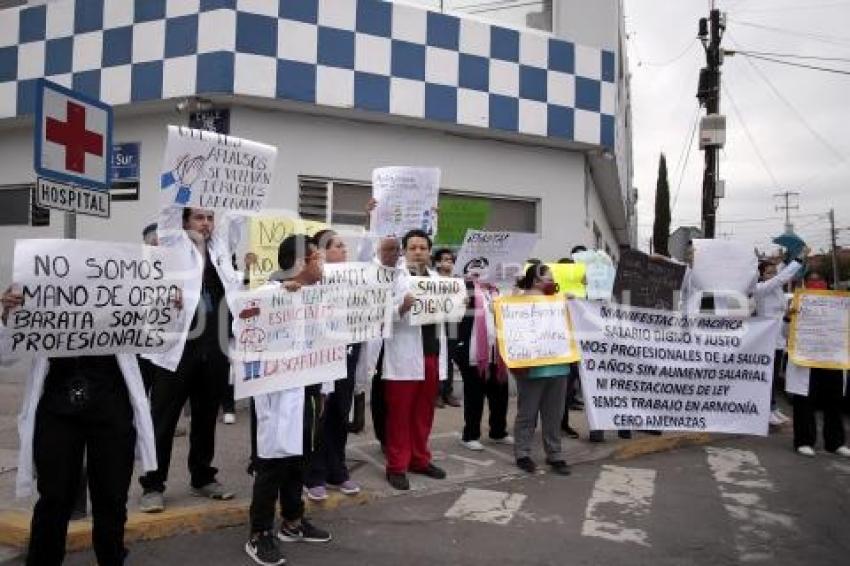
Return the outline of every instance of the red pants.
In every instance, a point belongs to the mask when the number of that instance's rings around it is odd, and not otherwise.
[[[432,427],[434,415],[434,404],[439,385],[439,357],[434,355],[424,357],[424,381],[384,381],[387,425],[386,436],[386,472],[391,473],[405,473],[409,470],[423,470],[431,463],[431,454],[428,448],[428,440]]]

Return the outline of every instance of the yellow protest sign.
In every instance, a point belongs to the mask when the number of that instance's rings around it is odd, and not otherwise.
[[[579,263],[566,264],[562,263],[547,263],[552,272],[553,278],[558,284],[560,293],[567,293],[577,298],[586,298],[586,286],[585,282],[586,268],[585,264]]]
[[[497,342],[501,356],[508,368],[529,367],[572,363],[580,358],[565,297],[558,295],[550,296],[528,295],[520,296],[498,297],[494,303],[497,334]]]
[[[278,249],[280,244],[286,237],[298,233],[312,235],[328,226],[324,223],[285,216],[271,215],[269,216],[251,216],[248,220],[248,248],[247,252],[255,254],[257,260],[250,270],[250,287],[254,288],[266,283],[270,275],[278,270]]]
[[[834,369],[850,369],[850,292],[803,289],[798,289],[794,295],[792,311],[793,313],[789,330],[788,348],[789,358],[795,365],[804,367]]]

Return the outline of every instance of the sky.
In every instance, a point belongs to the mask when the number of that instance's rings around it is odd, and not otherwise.
[[[775,208],[784,202],[773,195],[787,190],[800,193],[790,203],[800,208],[790,211],[795,230],[815,251],[829,248],[828,210],[834,207],[840,243],[850,246],[850,26],[850,1],[828,0],[718,0],[717,7],[727,14],[727,25],[722,44],[725,49],[825,58],[811,59],[772,57],[810,65],[842,69],[848,74],[836,74],[787,66],[740,55],[726,56],[722,69],[721,113],[727,115],[727,140],[720,159],[720,177],[726,181],[726,197],[720,202],[716,235],[769,249],[771,239],[784,231],[784,212]],[[699,150],[696,135],[688,146],[697,111],[696,89],[699,70],[705,63],[704,49],[696,38],[699,18],[708,15],[710,0],[624,0],[633,103],[634,185],[638,188],[639,247],[646,250],[651,236],[659,153],[666,153],[671,197],[671,231],[680,225],[700,226],[701,191],[704,154]]]

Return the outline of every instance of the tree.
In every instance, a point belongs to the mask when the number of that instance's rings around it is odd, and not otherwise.
[[[668,241],[670,230],[671,217],[670,208],[670,195],[667,174],[666,158],[663,152],[660,156],[655,201],[655,213],[653,229],[653,248],[655,253],[660,255],[669,256]]]

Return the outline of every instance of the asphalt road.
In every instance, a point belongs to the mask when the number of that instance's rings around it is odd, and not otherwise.
[[[742,438],[619,462],[605,462],[576,466],[572,476],[564,478],[545,473],[518,479],[463,485],[443,493],[422,496],[408,495],[380,499],[366,506],[346,508],[314,516],[314,522],[330,529],[336,538],[330,544],[282,544],[291,565],[431,566],[436,564],[561,565],[707,565],[746,564],[844,566],[850,563],[850,460],[822,453],[810,460],[793,453],[787,433],[766,438]],[[252,563],[242,551],[248,532],[240,528],[132,545],[130,564],[238,565]],[[91,553],[69,555],[67,565],[93,565]]]

